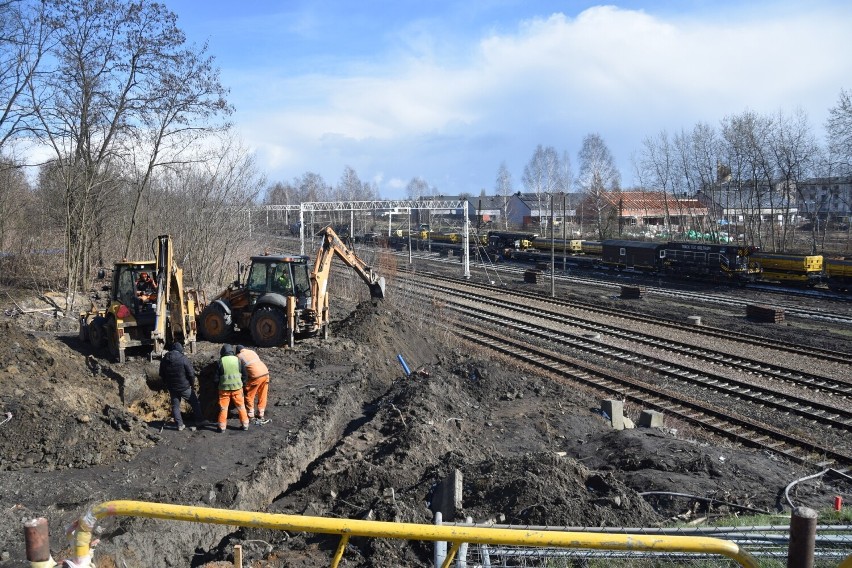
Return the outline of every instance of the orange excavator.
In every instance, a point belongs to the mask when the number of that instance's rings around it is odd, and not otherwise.
[[[372,299],[382,299],[385,295],[385,279],[381,277],[352,251],[329,225],[319,233],[323,238],[312,267],[307,255],[284,255],[266,254],[253,256],[245,281],[241,281],[242,270],[238,270],[238,279],[226,289],[211,300],[201,313],[198,322],[199,333],[206,340],[219,343],[227,341],[236,329],[249,330],[256,346],[266,347],[287,345],[293,347],[296,336],[321,335],[324,340],[328,337],[330,320],[328,284],[332,259],[336,256],[356,272],[369,288]]]
[[[176,341],[182,341],[190,352],[194,351],[196,336],[196,315],[202,306],[196,291],[184,288],[183,273],[173,259],[173,244],[169,235],[157,236],[154,252],[155,260],[133,261],[123,260],[114,264],[112,282],[109,291],[109,305],[105,308],[98,308],[93,304],[88,311],[80,313],[79,337],[84,342],[88,341],[97,349],[106,346],[115,361],[124,363],[126,358],[125,352],[127,348],[152,347],[151,358],[164,354],[166,345]]]

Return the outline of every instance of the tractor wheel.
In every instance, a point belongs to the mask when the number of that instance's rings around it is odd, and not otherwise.
[[[250,329],[253,340],[256,345],[260,347],[270,347],[283,345],[288,332],[283,311],[279,308],[272,306],[264,306],[257,309],[252,316],[250,324]]]
[[[231,317],[219,304],[211,304],[204,308],[199,319],[199,331],[206,340],[216,343],[223,343],[230,337],[234,330],[234,325]]]
[[[88,326],[88,334],[90,342],[93,348],[97,350],[106,344],[106,331],[105,326],[106,322],[105,318],[98,316],[93,319]]]

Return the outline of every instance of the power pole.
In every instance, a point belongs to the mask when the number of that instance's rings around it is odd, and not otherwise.
[[[554,197],[552,193],[550,195],[550,219],[551,241],[551,297],[555,297],[555,236],[554,223],[555,219],[554,206]]]

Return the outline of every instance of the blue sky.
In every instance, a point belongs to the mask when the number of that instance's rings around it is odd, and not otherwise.
[[[192,42],[208,42],[237,111],[232,121],[271,182],[291,180],[311,170],[336,185],[346,165],[353,167],[363,181],[376,181],[383,198],[400,198],[410,179],[418,175],[444,194],[493,192],[499,163],[506,161],[519,191],[523,169],[539,143],[569,154],[576,175],[578,150],[586,133],[600,133],[620,166],[624,187],[634,183],[631,160],[646,136],[692,128],[698,121],[716,125],[723,117],[749,110],[769,114],[803,108],[820,138],[828,109],[836,104],[841,88],[852,89],[852,3],[847,1],[775,2],[693,1],[625,2],[609,5],[581,2],[486,0],[467,2],[378,1],[165,0]]]

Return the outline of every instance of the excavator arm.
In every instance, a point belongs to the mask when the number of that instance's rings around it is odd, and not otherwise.
[[[195,338],[194,315],[195,299],[183,289],[183,270],[174,263],[172,240],[169,235],[157,236],[157,252],[156,256],[158,293],[157,293],[155,326],[151,334],[154,345],[153,354],[159,356],[164,352],[166,344],[178,340],[188,343],[187,347],[191,353],[194,349]]]
[[[348,266],[353,269],[368,286],[372,298],[377,299],[385,298],[385,279],[381,277],[351,250],[346,246],[333,229],[329,226],[318,233],[323,236],[323,240],[317,253],[311,278],[314,305],[318,312],[327,305],[327,294],[328,280],[332,260],[335,255]]]

